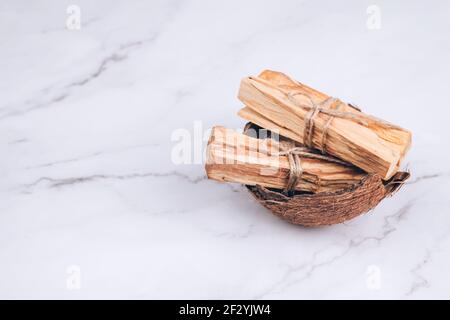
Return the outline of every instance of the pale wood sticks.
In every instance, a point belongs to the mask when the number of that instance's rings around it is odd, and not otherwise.
[[[297,191],[316,192],[331,192],[343,189],[361,181],[365,174],[360,170],[337,159],[312,153],[304,148],[300,148],[294,142],[284,138],[279,142],[272,139],[256,139],[216,125],[212,131],[208,144],[206,170],[208,178],[220,181],[235,182],[247,185],[260,185],[266,187],[280,189],[286,189],[293,174],[292,164],[293,158],[291,153],[297,153],[299,160],[300,172],[293,188]]]
[[[274,130],[287,137],[328,154],[333,155],[362,169],[369,173],[376,173],[386,180],[393,176],[398,170],[401,162],[409,148],[411,143],[411,132],[364,113],[353,106],[328,96],[296,81],[281,73],[267,70],[263,72],[257,77],[247,77],[242,80],[238,97],[247,106],[240,110],[239,115],[245,119],[270,130]]]

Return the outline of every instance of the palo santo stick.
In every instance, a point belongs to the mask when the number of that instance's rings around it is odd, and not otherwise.
[[[279,155],[281,151],[295,146],[294,142],[286,141],[278,142],[272,139],[259,139],[250,137],[219,126],[213,128],[208,144],[206,170],[208,178],[220,181],[235,182],[250,185],[260,185],[271,188],[284,189],[290,176],[290,163],[287,155]],[[300,157],[302,173],[298,182],[295,187],[295,191],[320,192],[332,192],[343,189],[361,181],[365,174],[355,167],[318,159]]]
[[[370,173],[378,173],[385,181],[397,172],[401,162],[411,144],[411,132],[387,123],[381,120],[363,113],[354,107],[337,100],[332,100],[326,95],[302,84],[281,73],[272,71],[265,71],[257,77],[247,77],[242,80],[239,92],[239,99],[248,106],[240,111],[239,115],[250,121],[263,126],[270,125],[270,129],[275,130],[301,143],[307,140],[305,129],[310,112],[316,107],[323,108],[312,117],[313,128],[309,132],[311,136],[311,147],[324,150],[328,153],[355,165]]]
[[[377,134],[384,140],[391,144],[390,146],[399,150],[404,156],[409,149],[411,142],[411,133],[407,130],[396,126],[390,125],[388,131],[384,130],[385,126],[382,126],[386,123],[382,120],[369,115],[363,115],[374,122],[382,125],[372,126],[371,129],[377,131]],[[317,104],[329,98],[330,97],[325,94],[298,82],[283,73],[269,70],[264,70],[259,76],[259,77],[279,86],[285,90],[298,90],[300,88]],[[350,104],[341,103],[339,106],[341,111],[358,114],[362,111]],[[406,148],[402,144],[405,140],[409,143]]]

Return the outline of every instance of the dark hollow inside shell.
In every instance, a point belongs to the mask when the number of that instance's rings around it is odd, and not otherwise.
[[[410,175],[408,172],[398,172],[389,181],[383,181],[378,175],[368,174],[357,184],[337,192],[317,193],[316,194],[297,192],[289,197],[283,194],[282,190],[265,188],[261,186],[246,186],[255,199],[277,216],[292,223],[307,226],[320,226],[337,224],[354,218],[369,211],[379,204],[383,199],[393,194],[398,191]],[[244,132],[248,133],[252,128],[258,134],[261,128],[251,123],[246,125]]]

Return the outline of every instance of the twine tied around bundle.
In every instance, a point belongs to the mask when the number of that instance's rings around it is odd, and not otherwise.
[[[278,153],[279,156],[287,156],[290,169],[289,170],[289,174],[288,181],[284,190],[284,194],[292,194],[295,190],[295,188],[300,180],[303,174],[303,169],[301,163],[301,158],[306,158],[313,159],[322,160],[346,166],[351,166],[351,165],[343,161],[333,157],[325,155],[318,154],[313,152],[309,149],[304,147],[295,147]]]
[[[326,142],[328,130],[332,121],[335,117],[352,121],[368,128],[370,123],[376,123],[377,125],[387,129],[404,130],[398,126],[372,116],[363,113],[359,107],[351,103],[343,103],[339,98],[330,97],[319,103],[315,103],[311,97],[303,92],[290,91],[285,93],[288,99],[299,108],[309,111],[305,117],[304,121],[303,144],[310,148],[314,148],[312,139],[314,133],[315,119],[317,115],[321,113],[329,115],[329,117],[323,128],[321,142],[319,148],[324,155],[326,152]],[[307,98],[311,105],[302,104],[294,98],[300,95]],[[359,112],[359,113],[344,111],[339,111],[343,105],[347,105]],[[337,104],[336,109],[331,108],[336,102]]]
[[[332,122],[335,117],[352,120],[361,124],[367,126],[367,122],[357,114],[349,112],[339,111],[339,110],[344,103],[338,99],[333,97],[329,97],[318,104],[313,101],[309,95],[303,93],[296,92],[288,94],[288,98],[298,106],[309,111],[305,117],[304,121],[303,144],[309,148],[313,148],[313,137],[316,117],[319,113],[323,113],[329,115],[327,121],[323,127],[321,140],[320,142],[319,149],[324,155],[326,152],[326,143],[328,135],[328,130]],[[311,103],[312,106],[303,105],[298,103],[299,102],[292,98],[297,95],[301,95],[307,97]],[[356,110],[361,112],[361,109],[352,104],[347,104]],[[337,103],[335,111],[331,108]]]

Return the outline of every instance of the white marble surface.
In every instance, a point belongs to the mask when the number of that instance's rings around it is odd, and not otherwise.
[[[450,298],[450,193],[449,110],[450,3],[446,1],[279,1],[20,1],[5,0],[0,3],[0,298],[274,298]],[[194,122],[200,120],[204,129],[219,123],[236,129],[245,123],[235,115],[240,105],[236,97],[240,77],[257,73],[265,67],[287,72],[301,81],[343,99],[355,102],[369,112],[413,130],[414,144],[406,163],[414,177],[395,197],[386,200],[371,213],[346,224],[321,229],[307,229],[285,223],[259,206],[241,186],[219,184],[205,179],[203,165],[176,165],[171,162],[171,132],[182,127],[193,132]],[[81,9],[81,30],[71,32],[65,28],[67,5],[76,3]],[[367,29],[367,7],[374,3],[381,9],[381,30]]]

